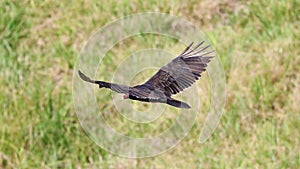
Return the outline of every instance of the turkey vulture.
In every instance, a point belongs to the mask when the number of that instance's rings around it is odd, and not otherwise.
[[[87,82],[97,84],[99,85],[99,88],[108,88],[116,92],[126,94],[122,97],[125,99],[131,99],[146,102],[155,102],[164,103],[180,108],[191,108],[188,104],[178,100],[171,98],[171,95],[174,95],[180,92],[189,87],[194,83],[201,77],[201,73],[205,71],[208,64],[213,57],[214,56],[205,56],[215,51],[204,51],[211,46],[199,47],[205,42],[203,41],[192,48],[193,42],[177,57],[172,60],[172,61],[165,65],[148,80],[144,84],[138,85],[132,87],[101,81],[92,80],[81,72],[80,69],[78,72],[81,79]]]

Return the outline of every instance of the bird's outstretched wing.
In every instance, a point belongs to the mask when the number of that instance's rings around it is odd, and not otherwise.
[[[122,93],[127,94],[129,93],[129,88],[131,87],[123,85],[122,85],[111,83],[100,81],[96,81],[91,79],[84,74],[79,70],[78,72],[81,79],[87,82],[97,84],[99,85],[99,88],[105,87],[103,88],[108,88],[118,93]]]
[[[154,88],[158,88],[163,91],[164,91],[166,95],[170,96],[178,93],[186,88],[190,87],[193,83],[201,77],[201,73],[206,70],[207,65],[214,56],[207,56],[215,51],[212,50],[206,51],[210,46],[200,47],[204,42],[203,40],[202,42],[192,48],[193,43],[190,44],[180,55],[164,66],[146,82],[143,84],[153,86]]]

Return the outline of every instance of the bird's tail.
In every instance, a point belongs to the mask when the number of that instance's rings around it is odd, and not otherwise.
[[[191,108],[188,104],[181,101],[176,100],[171,98],[167,99],[167,104],[171,105],[175,107],[189,109],[187,108]]]

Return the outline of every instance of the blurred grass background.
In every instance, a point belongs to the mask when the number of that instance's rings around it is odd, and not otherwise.
[[[296,0],[259,0],[247,1],[231,0],[199,1],[193,0],[187,3],[177,1],[139,1],[61,1],[12,1],[2,0],[0,4],[0,111],[0,168],[160,168],[300,168],[300,162],[300,73],[300,33],[299,28],[300,2]],[[225,109],[219,126],[211,138],[204,144],[198,144],[199,127],[195,125],[187,137],[175,148],[162,155],[144,159],[131,159],[119,157],[106,152],[91,141],[81,128],[72,105],[72,73],[79,51],[92,33],[102,26],[123,16],[141,12],[151,12],[167,13],[183,17],[199,27],[208,37],[218,52],[226,73],[227,87],[227,97]],[[146,41],[154,47],[170,48],[169,43],[155,42],[150,38]],[[115,55],[120,55],[126,52],[126,48],[119,48],[114,50]]]

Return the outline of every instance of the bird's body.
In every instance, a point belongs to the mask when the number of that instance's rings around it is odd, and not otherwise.
[[[100,88],[108,88],[116,92],[125,94],[123,98],[128,99],[136,100],[146,102],[152,102],[165,103],[176,107],[183,108],[190,108],[189,104],[171,98],[170,96],[178,93],[182,91],[186,88],[191,86],[197,80],[201,77],[201,73],[205,71],[208,63],[209,63],[212,56],[202,57],[204,56],[213,52],[214,51],[209,51],[199,55],[200,52],[204,52],[209,46],[207,46],[196,51],[196,49],[205,42],[202,42],[192,49],[191,48],[193,43],[188,46],[183,53],[164,66],[153,76],[147,81],[143,84],[134,86],[133,87],[100,81],[92,80],[80,71],[79,70],[79,74],[82,80],[92,83],[98,84]]]

